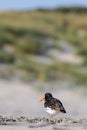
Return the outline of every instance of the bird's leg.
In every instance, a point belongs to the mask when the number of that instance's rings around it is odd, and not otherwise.
[[[54,115],[50,115],[50,120],[54,120]]]

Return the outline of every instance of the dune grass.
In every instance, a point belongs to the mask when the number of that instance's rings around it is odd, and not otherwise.
[[[26,80],[30,80],[34,78],[41,80],[58,79],[65,78],[69,79],[73,79],[78,83],[87,85],[87,80],[86,82],[87,76],[87,67],[86,69],[87,61],[87,12],[79,13],[74,12],[76,11],[71,11],[67,13],[63,11],[58,10],[52,11],[47,11],[35,10],[37,11],[14,12],[16,11],[8,12],[1,12],[0,15],[0,62],[3,62],[9,64],[13,64],[14,67],[15,65],[14,72],[16,69],[22,72],[23,70],[23,74],[22,79]],[[70,44],[71,44],[76,48],[77,52],[78,55],[82,57],[84,61],[83,65],[74,65],[63,63],[58,63],[54,61],[52,65],[44,65],[40,63],[33,62],[28,58],[32,55],[39,55],[44,54],[45,56],[45,42],[44,42],[46,38],[57,40],[62,40],[66,41]],[[4,51],[3,48],[6,45],[11,46],[14,50],[10,55],[9,53]],[[58,46],[54,45],[54,48],[59,49],[60,49]],[[84,66],[86,68],[84,73],[83,69],[84,68]]]

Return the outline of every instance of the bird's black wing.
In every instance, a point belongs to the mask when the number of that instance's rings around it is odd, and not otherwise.
[[[66,111],[64,107],[63,106],[63,105],[60,100],[59,100],[55,98],[54,98],[53,102],[54,106],[54,109],[57,110],[61,111],[62,113],[66,113]]]

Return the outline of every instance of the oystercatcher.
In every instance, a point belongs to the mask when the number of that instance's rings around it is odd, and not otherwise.
[[[63,105],[60,100],[57,99],[53,97],[51,93],[45,93],[45,97],[40,99],[40,103],[41,101],[45,101],[44,105],[45,111],[49,113],[51,115],[52,119],[54,115],[60,112],[65,113],[66,113],[66,111],[64,107],[63,106]]]

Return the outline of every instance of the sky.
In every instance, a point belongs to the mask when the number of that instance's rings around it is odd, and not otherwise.
[[[39,8],[54,8],[64,6],[82,6],[87,7],[87,0],[0,0],[0,10],[31,10]]]

